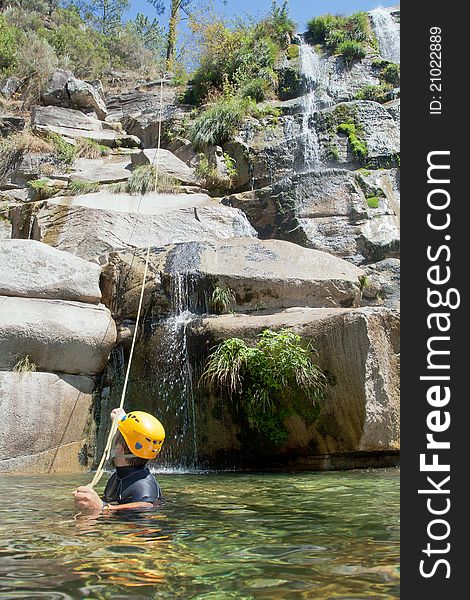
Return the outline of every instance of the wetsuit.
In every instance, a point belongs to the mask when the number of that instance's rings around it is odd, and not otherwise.
[[[103,501],[111,503],[125,504],[135,502],[146,502],[153,503],[162,498],[162,493],[159,485],[156,480],[147,467],[141,467],[125,466],[123,467],[117,467],[115,472],[108,481],[103,494]]]

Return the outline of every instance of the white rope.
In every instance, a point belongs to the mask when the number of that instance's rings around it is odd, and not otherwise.
[[[142,307],[149,262],[150,248],[150,243],[147,248],[145,266],[141,289],[135,327],[129,357],[119,408],[123,409],[131,366],[137,337],[138,328]],[[117,429],[119,418],[116,416],[113,420],[108,436],[104,451],[92,481],[88,486],[91,490],[98,484],[104,472],[104,466],[110,457],[114,439]],[[163,78],[162,76],[160,88],[160,123],[158,135],[157,152],[152,161],[152,166],[156,158],[155,187],[157,189],[160,160],[161,132],[163,108]],[[138,208],[138,214],[140,211],[140,202]]]

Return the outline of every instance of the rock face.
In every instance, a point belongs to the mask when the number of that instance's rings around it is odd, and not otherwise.
[[[14,77],[10,77],[5,79],[0,82],[0,96],[8,100],[17,92],[21,84],[20,80]]]
[[[98,304],[101,299],[101,292],[99,286],[100,266],[82,260],[68,253],[61,252],[47,245],[31,240],[8,239],[0,242],[0,296],[12,296],[16,297],[49,299],[60,298],[64,300]]]
[[[83,158],[76,161],[74,168],[70,175],[71,180],[101,184],[119,183],[126,180],[130,177],[131,173],[130,167],[131,163],[130,159],[123,157],[118,160],[89,159]]]
[[[153,312],[162,315],[172,310],[171,297],[177,280],[183,287],[192,285],[203,294],[217,286],[224,289],[231,288],[236,298],[235,311],[275,310],[296,306],[329,307],[358,306],[360,287],[359,279],[365,272],[347,262],[322,252],[306,249],[294,244],[278,240],[261,241],[251,238],[236,238],[219,241],[178,244],[162,249],[152,249],[149,265],[150,269],[144,296],[144,308],[153,308]],[[137,282],[142,281],[144,262],[142,254],[112,253],[108,258],[110,268],[105,269],[103,274],[104,302],[111,307],[114,298],[119,297],[119,306],[115,309],[121,320],[136,317],[140,288]],[[207,311],[202,301],[189,299],[195,311],[197,304]]]
[[[261,238],[272,238],[285,239],[312,248],[325,251],[359,264],[398,255],[399,250],[399,233],[398,229],[399,207],[399,194],[396,183],[396,173],[392,169],[365,173],[334,169],[323,169],[286,178],[272,186],[229,196],[223,203],[243,210]],[[377,207],[369,206],[368,198],[377,198]]]
[[[309,425],[297,415],[291,415],[286,422],[289,432],[289,440],[279,449],[247,448],[239,443],[243,434],[234,423],[230,411],[221,407],[207,417],[212,423],[205,431],[220,430],[219,420],[228,419],[228,425],[223,428],[229,439],[208,435],[206,442],[200,445],[199,451],[209,464],[248,464],[256,466],[278,465],[321,469],[335,464],[335,456],[347,453],[395,452],[399,447],[399,386],[398,363],[399,323],[397,314],[386,309],[334,310],[321,309],[294,309],[272,315],[239,315],[207,318],[191,329],[189,346],[192,355],[207,352],[207,348],[227,338],[236,337],[252,343],[263,329],[291,328],[308,340],[314,340],[320,366],[329,373],[334,383],[328,386],[318,419]],[[350,456],[349,467],[355,466],[355,457]],[[205,402],[206,407],[215,403]],[[221,400],[213,399],[216,404]]]
[[[119,121],[127,132],[138,137],[145,148],[156,147],[161,127],[161,139],[165,142],[168,133],[175,125],[182,122],[184,115],[188,112],[186,108],[178,104],[176,89],[168,84],[168,81],[163,81],[162,111],[160,107],[160,82],[155,82],[153,91],[136,90],[115,95],[108,96],[107,103],[109,112],[108,120]]]
[[[133,136],[127,135],[118,130],[110,124],[99,120],[94,117],[86,115],[80,111],[53,106],[42,107],[38,106],[32,110],[32,125],[38,130],[56,134],[74,140],[81,138],[91,139],[99,144],[112,147],[120,146],[127,147],[138,147],[140,144],[140,140]]]
[[[181,183],[191,185],[195,185],[197,181],[194,173],[194,169],[192,169],[180,159],[168,150],[152,148],[144,150],[131,156],[132,164],[135,166],[147,165],[151,164],[156,166],[158,163],[158,168],[164,173],[172,177]]]
[[[109,311],[103,307],[65,301],[11,297],[1,297],[2,312],[0,316],[0,346],[2,350],[0,361],[0,370],[13,370],[19,359],[28,355],[39,371],[57,372],[73,374],[96,374],[103,370],[116,337],[116,330]]]
[[[0,241],[0,406],[7,419],[0,438],[0,472],[36,472],[78,471],[86,465],[86,430],[91,424],[89,411],[95,383],[94,377],[104,369],[110,352],[116,341],[116,328],[109,311],[100,303],[101,295],[99,287],[100,267],[35,241],[14,239]]]
[[[67,82],[67,91],[70,98],[71,107],[77,109],[96,113],[97,117],[103,121],[106,117],[108,112],[104,100],[100,95],[97,89],[90,84],[75,78],[70,78]]]
[[[0,472],[35,473],[76,472],[85,468],[87,463],[79,457],[86,458],[86,431],[92,422],[90,413],[94,381],[89,377],[37,372],[14,373],[8,372],[0,372],[0,409],[4,418],[4,424],[0,433]]]
[[[91,259],[113,250],[120,250],[130,247],[145,248],[149,245],[158,246],[189,241],[200,241],[230,238],[240,236],[256,236],[255,232],[241,211],[223,206],[203,194],[148,194],[142,197],[102,192],[69,198],[55,198],[45,202],[32,219],[32,238],[86,259]],[[26,229],[22,215],[25,209],[16,209],[13,218],[13,237],[21,237]]]

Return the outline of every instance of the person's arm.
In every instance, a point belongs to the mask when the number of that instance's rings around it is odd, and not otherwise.
[[[153,504],[149,502],[133,502],[125,504],[113,505],[104,503],[94,489],[87,486],[80,486],[73,494],[74,498],[75,508],[83,514],[97,516],[103,512],[125,510],[143,508],[154,508]]]

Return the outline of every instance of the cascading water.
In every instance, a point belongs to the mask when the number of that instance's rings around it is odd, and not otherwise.
[[[370,12],[372,27],[379,44],[380,53],[383,58],[394,63],[400,63],[400,29],[399,22],[394,18],[393,13],[395,9],[391,7],[386,8],[380,7]]]
[[[317,109],[316,87],[321,73],[320,59],[314,48],[307,43],[301,40],[300,49],[300,58],[301,70],[306,82],[307,93],[303,96],[302,103],[302,112],[303,116],[302,123],[303,155],[304,169],[309,170],[313,169],[318,165],[320,160],[319,156],[320,150],[318,136],[316,130],[311,121],[313,116]]]

